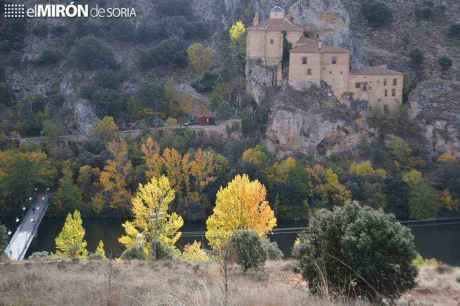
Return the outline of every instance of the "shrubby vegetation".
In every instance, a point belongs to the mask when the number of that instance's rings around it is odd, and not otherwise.
[[[363,15],[366,19],[368,23],[368,25],[374,28],[380,28],[388,25],[392,23],[393,19],[393,15],[391,10],[385,3],[375,0],[367,1],[363,3],[361,11]]]
[[[186,46],[183,41],[176,39],[172,38],[170,39],[164,40],[155,47],[147,51],[140,53],[139,61],[139,65],[141,69],[146,70],[156,67],[161,66],[167,66],[184,67],[187,65]]]
[[[112,50],[94,36],[89,35],[81,38],[76,41],[70,53],[70,59],[71,63],[77,67],[82,70],[112,69],[117,67],[118,65],[114,57]]]
[[[412,264],[416,255],[414,238],[409,229],[399,224],[393,216],[368,208],[364,208],[353,202],[342,207],[337,207],[332,210],[319,210],[310,220],[308,230],[300,236],[300,243],[304,245],[300,260],[300,268],[313,293],[324,293],[324,289],[330,293],[355,297],[360,297],[364,296],[374,301],[384,298],[397,298],[405,291],[415,286],[416,269]]]
[[[258,234],[254,231],[242,230],[238,230],[233,233],[229,241],[228,250],[229,248],[230,257],[234,257],[236,261],[243,269],[244,272],[251,268],[258,268],[264,265],[267,258],[267,255],[263,247],[262,241]]]

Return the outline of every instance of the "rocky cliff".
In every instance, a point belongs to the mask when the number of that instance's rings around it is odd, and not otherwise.
[[[295,91],[289,88],[270,93],[269,100],[273,103],[266,136],[267,147],[273,151],[278,152],[280,156],[292,154],[307,154],[315,156],[329,156],[333,154],[346,153],[352,151],[363,139],[371,137],[365,118],[366,113],[358,107],[349,107],[338,102],[327,85],[323,83],[321,88],[313,87],[304,92]]]

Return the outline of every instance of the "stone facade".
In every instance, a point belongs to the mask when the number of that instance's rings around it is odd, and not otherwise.
[[[252,26],[248,28],[247,45],[247,54],[248,62],[258,62],[262,65],[271,68],[272,74],[272,86],[281,86],[285,81],[293,88],[299,90],[307,89],[312,85],[320,86],[321,82],[327,83],[339,100],[346,96],[350,96],[355,100],[368,101],[370,107],[388,111],[396,109],[402,104],[404,79],[403,74],[389,69],[385,66],[369,67],[358,70],[351,70],[351,58],[349,50],[324,44],[322,40],[322,32],[313,25],[300,26],[294,23],[293,18],[286,15],[283,9],[279,7],[274,7],[267,22],[261,25],[257,15]],[[284,52],[289,52],[289,56],[285,56]]]

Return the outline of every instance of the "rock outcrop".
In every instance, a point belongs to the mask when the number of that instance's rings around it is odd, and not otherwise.
[[[329,155],[349,152],[355,148],[364,137],[371,137],[365,119],[365,114],[339,103],[324,83],[321,88],[313,87],[304,93],[287,88],[269,95],[272,105],[272,109],[266,134],[266,143],[268,148],[280,155],[299,154],[307,154],[317,156],[329,156]]]
[[[450,152],[460,157],[460,82],[438,79],[436,80],[430,80],[420,83],[410,96],[409,101],[411,118],[416,121],[429,146],[427,149],[431,154],[433,158],[445,152]]]

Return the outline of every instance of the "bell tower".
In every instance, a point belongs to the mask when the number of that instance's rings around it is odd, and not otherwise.
[[[284,19],[285,17],[285,10],[279,6],[274,6],[271,11],[270,14],[270,19]]]

